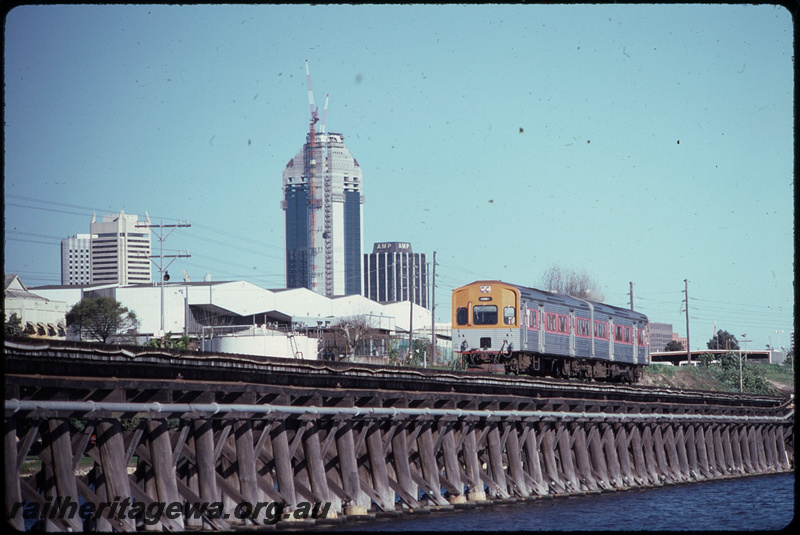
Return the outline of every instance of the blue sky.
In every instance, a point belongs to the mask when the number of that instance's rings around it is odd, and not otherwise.
[[[185,268],[193,279],[246,280],[268,289],[285,286],[281,172],[304,143],[309,115],[304,62],[308,59],[318,106],[330,95],[327,130],[340,133],[364,172],[364,250],[379,241],[409,241],[415,252],[437,253],[437,321],[448,321],[451,289],[478,279],[498,279],[535,287],[546,269],[555,264],[589,273],[598,283],[608,303],[627,307],[632,280],[636,309],[686,335],[683,283],[688,278],[691,346],[701,349],[717,327],[751,340],[747,347],[787,345],[793,324],[793,24],[783,7],[734,5],[354,6],[20,6],[7,13],[5,31],[5,272],[19,273],[28,286],[60,283],[59,240],[88,230],[92,213],[148,213],[154,222],[188,220],[192,228],[175,230],[166,243],[169,253],[189,250],[192,258],[176,260],[169,272],[177,278]]]

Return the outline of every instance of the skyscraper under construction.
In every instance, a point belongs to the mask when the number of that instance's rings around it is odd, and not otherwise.
[[[327,107],[327,97],[321,120],[314,101],[308,64],[306,61],[308,94],[311,116],[306,141],[301,150],[287,165],[283,173],[283,187],[284,197],[281,205],[285,213],[286,249],[286,288],[305,287],[325,296],[361,294],[363,237],[362,214],[362,173],[358,163],[344,144],[344,136],[339,133],[326,133],[325,126]]]

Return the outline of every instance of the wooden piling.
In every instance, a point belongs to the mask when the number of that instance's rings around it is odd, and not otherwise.
[[[676,440],[671,424],[665,424],[662,433],[664,440],[664,445],[672,477],[677,481],[684,481],[684,476],[680,468],[680,463],[677,449]]]
[[[705,478],[713,477],[713,472],[710,470],[706,444],[705,433],[703,425],[699,424],[694,427],[695,433],[695,443],[694,443],[697,455],[698,466],[701,474]]]
[[[647,468],[647,463],[644,452],[644,445],[642,442],[642,437],[641,428],[635,424],[630,424],[628,428],[628,433],[630,436],[631,443],[630,447],[633,458],[633,464],[637,482],[641,485],[646,485],[650,480],[650,474]]]
[[[720,471],[718,465],[716,457],[716,450],[714,442],[713,426],[709,424],[704,427],[704,435],[706,443],[706,450],[708,459],[709,469],[712,475],[716,476],[720,475]]]
[[[548,486],[544,480],[542,472],[542,462],[537,435],[533,424],[527,421],[523,422],[523,435],[520,441],[523,445],[524,457],[524,467],[526,474],[526,479],[531,487],[531,491],[541,496],[548,494]]]
[[[4,485],[5,507],[6,514],[9,515],[15,504],[22,503],[22,497],[19,477],[16,476],[20,471],[22,463],[18,463],[17,436],[17,419],[13,417],[5,417],[4,452],[4,472],[6,475]],[[11,526],[20,532],[24,530],[24,520],[22,517],[22,511],[18,509],[8,520]],[[9,477],[12,473],[14,477]]]
[[[582,425],[578,425],[573,431],[574,441],[573,446],[575,450],[576,463],[581,484],[589,491],[595,491],[598,487],[592,473],[592,465],[590,459],[589,451],[586,440],[586,434],[585,429]]]
[[[462,476],[463,470],[458,459],[458,452],[455,435],[456,436],[455,422],[453,422],[443,431],[442,442],[442,449],[444,461],[445,475],[452,488],[449,491],[448,501],[453,504],[466,503],[466,496],[464,490],[465,486],[462,480]]]
[[[645,424],[643,427],[642,436],[642,447],[644,454],[645,462],[647,469],[647,473],[652,484],[662,484],[664,476],[660,473],[655,451],[654,449],[653,426],[649,424]]]
[[[614,487],[619,488],[624,486],[621,475],[620,465],[612,426],[607,423],[601,423],[603,447],[605,454],[608,476],[610,481]]]
[[[625,425],[617,424],[614,426],[615,434],[615,446],[619,461],[621,478],[624,486],[629,487],[633,486],[635,482],[635,477],[632,470],[632,463],[629,445],[629,439]]]
[[[391,489],[388,479],[388,472],[386,456],[384,454],[384,444],[382,439],[381,426],[380,422],[371,422],[367,431],[366,442],[369,458],[370,471],[372,478],[372,484],[381,501],[382,510],[394,510],[395,496],[395,492]]]
[[[515,481],[514,492],[521,497],[526,497],[530,495],[529,487],[525,477],[525,473],[523,468],[522,455],[519,439],[517,423],[513,421],[505,423],[507,433],[506,448],[508,463],[508,467],[511,478]]]
[[[605,455],[603,449],[602,437],[597,425],[592,425],[588,435],[588,445],[593,473],[598,487],[608,490],[612,488],[608,473],[608,467]]]
[[[580,488],[580,484],[575,473],[572,448],[571,445],[570,434],[567,426],[563,423],[559,423],[556,434],[556,438],[558,446],[558,452],[562,471],[565,479],[564,483],[566,488],[571,491],[578,491]]]
[[[506,498],[510,496],[508,490],[503,463],[503,446],[500,439],[499,428],[497,422],[486,422],[489,427],[487,440],[492,478],[497,487],[491,490],[497,497]]]
[[[104,420],[99,422],[96,427],[96,442],[98,449],[105,487],[106,496],[112,501],[117,497],[128,497],[132,496],[130,484],[127,472],[127,462],[125,458],[124,443],[121,426],[118,420]],[[132,519],[126,518],[122,521],[123,526],[114,526],[118,529],[129,531],[136,531],[135,523]]]
[[[539,433],[541,437],[541,451],[543,458],[543,464],[547,482],[550,492],[557,494],[562,494],[567,492],[565,484],[559,472],[556,460],[556,451],[557,445],[553,428],[546,422],[540,422]]]
[[[478,458],[477,443],[474,423],[470,422],[462,427],[463,441],[463,454],[464,458],[465,472],[468,482],[467,497],[468,501],[486,501],[486,495],[480,475],[480,463]]]

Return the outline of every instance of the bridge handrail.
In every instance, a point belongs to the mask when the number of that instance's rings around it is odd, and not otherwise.
[[[131,413],[236,413],[269,414],[275,413],[297,415],[312,414],[322,416],[395,416],[399,415],[414,416],[496,418],[514,418],[599,419],[623,422],[628,421],[661,419],[682,421],[766,421],[780,423],[793,420],[794,410],[780,416],[754,416],[686,414],[580,412],[562,411],[416,408],[390,407],[332,407],[259,404],[181,403],[161,403],[157,402],[139,403],[113,402],[25,400],[5,400],[5,410],[14,412],[42,410],[47,411],[63,411],[87,413],[100,412]]]

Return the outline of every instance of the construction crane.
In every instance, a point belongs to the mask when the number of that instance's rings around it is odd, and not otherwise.
[[[309,283],[312,291],[318,292],[317,283],[315,276],[317,256],[316,233],[316,211],[319,207],[317,196],[316,172],[317,158],[315,125],[319,120],[318,109],[315,105],[308,61],[307,59],[305,63],[307,79],[308,97],[310,109],[309,134],[306,146],[305,163],[305,172],[308,183],[309,195],[307,200],[308,212],[309,238],[308,251]]]
[[[326,94],[326,98],[322,116],[321,125],[321,133],[324,134],[326,133],[326,119],[328,106],[329,96],[330,95]]]

